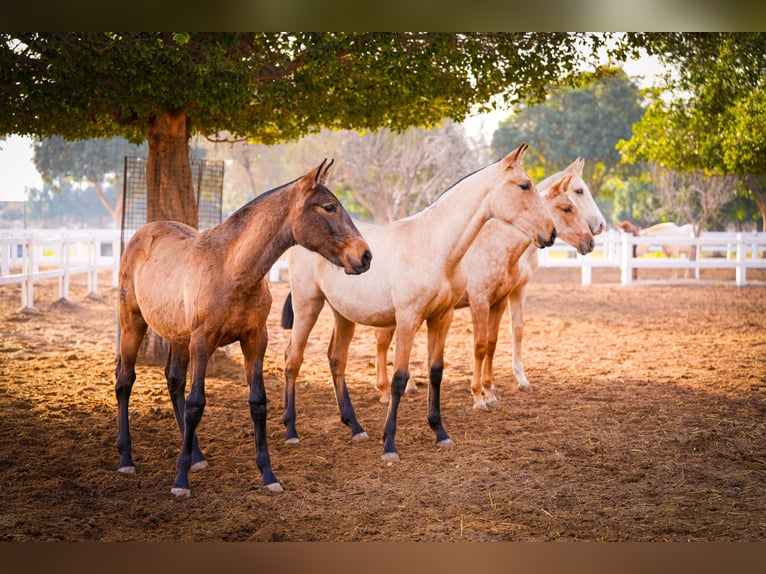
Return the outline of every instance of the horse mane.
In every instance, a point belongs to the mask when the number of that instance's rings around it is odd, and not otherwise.
[[[425,207],[428,208],[435,204],[436,202],[451,190],[465,180],[482,171],[494,165],[504,158],[499,159],[473,171],[461,177],[440,193]]]

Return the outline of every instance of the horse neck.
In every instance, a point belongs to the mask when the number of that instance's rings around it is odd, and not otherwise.
[[[449,189],[425,210],[417,214],[427,233],[423,240],[428,245],[429,253],[433,255],[433,259],[444,261],[446,267],[453,268],[458,265],[484,225],[492,216],[486,201],[492,188],[489,170],[494,169],[495,164],[465,178]]]
[[[258,280],[265,276],[280,256],[290,247],[296,244],[289,222],[290,206],[292,202],[290,196],[290,187],[276,189],[259,196],[241,208],[214,230],[224,244],[226,263],[226,272],[236,276],[244,274]]]

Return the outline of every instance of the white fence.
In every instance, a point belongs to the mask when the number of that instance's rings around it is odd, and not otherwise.
[[[747,284],[747,269],[766,269],[766,233],[731,233],[705,232],[699,238],[689,237],[637,237],[614,230],[610,230],[596,237],[596,246],[593,252],[585,256],[577,254],[574,249],[558,240],[553,246],[538,252],[541,267],[581,267],[581,284],[587,285],[591,284],[593,268],[615,268],[620,270],[621,283],[626,286],[632,283],[635,269],[694,269],[695,278],[699,279],[701,269],[735,269],[735,285],[742,286]],[[662,251],[662,246],[690,246],[696,249],[696,258],[678,257],[666,257]],[[648,253],[640,257],[633,257],[633,246],[649,246]]]
[[[735,285],[740,286],[747,284],[747,269],[766,269],[766,233],[703,233],[700,238],[659,238],[638,237],[611,230],[596,237],[596,249],[587,256],[578,255],[574,249],[558,240],[553,246],[539,251],[540,267],[572,267],[581,269],[581,281],[583,285],[591,284],[593,268],[619,268],[622,285],[631,285],[634,269],[693,269],[697,278],[701,269],[735,269]],[[70,278],[74,275],[87,274],[89,294],[98,295],[98,273],[103,270],[112,269],[112,287],[118,286],[120,235],[118,230],[0,230],[0,284],[21,283],[21,308],[34,310],[34,283],[41,280],[58,279],[60,298],[69,299]],[[696,259],[660,257],[661,245],[691,245],[699,247]],[[286,262],[281,258],[270,271],[269,280],[280,281],[280,270],[285,268]],[[633,245],[649,245],[649,253],[641,257],[632,257]]]
[[[118,230],[0,230],[0,284],[21,283],[21,309],[34,310],[34,283],[41,280],[58,279],[59,298],[69,299],[70,278],[75,275],[87,274],[88,295],[98,296],[98,272],[105,269],[112,269],[112,286],[116,288],[118,281],[120,234]]]

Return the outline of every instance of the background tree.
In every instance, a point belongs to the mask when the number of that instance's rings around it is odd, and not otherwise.
[[[269,143],[296,138],[325,127],[336,129],[391,129],[398,132],[414,125],[431,125],[445,118],[461,120],[478,105],[487,110],[494,95],[502,102],[541,99],[553,85],[575,81],[581,70],[593,68],[606,38],[601,34],[514,33],[109,33],[0,33],[0,134],[14,133],[42,137],[57,135],[70,139],[122,136],[133,142],[148,141],[148,220],[174,219],[195,225],[197,218],[188,153],[189,138],[196,133],[211,137],[226,130],[233,136]]]
[[[460,178],[487,164],[486,151],[476,148],[470,148],[462,126],[447,120],[442,126],[430,129],[412,128],[399,135],[386,129],[362,134],[348,131],[343,133],[339,153],[343,160],[338,169],[336,179],[357,203],[366,209],[377,224],[384,224],[404,217],[421,210],[443,191]]]
[[[646,48],[649,53],[658,55],[670,68],[662,90],[656,92],[643,118],[634,128],[633,136],[618,146],[625,160],[632,163],[652,162],[669,169],[711,175],[735,174],[744,185],[747,194],[759,207],[763,228],[766,232],[766,137],[763,128],[766,122],[766,33],[653,33],[629,35],[631,41]]]
[[[44,183],[48,184],[52,190],[72,189],[69,183],[79,184],[80,187],[93,187],[97,198],[110,215],[116,228],[121,226],[123,185],[121,181],[124,169],[124,159],[126,155],[146,156],[146,145],[137,146],[122,138],[102,138],[95,140],[68,141],[58,136],[38,141],[33,145],[35,166],[42,176]],[[115,192],[106,197],[105,186],[114,188]]]
[[[620,171],[621,155],[614,147],[620,140],[631,137],[632,125],[642,117],[641,92],[621,70],[612,70],[611,74],[586,87],[556,90],[543,104],[518,106],[515,112],[500,124],[493,137],[492,144],[493,154],[496,158],[522,141],[530,142],[527,164],[537,178],[541,179],[563,169],[579,156],[586,160],[583,176],[595,197],[600,195],[605,180]]]

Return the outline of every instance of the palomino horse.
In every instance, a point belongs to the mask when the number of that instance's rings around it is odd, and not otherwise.
[[[264,276],[283,252],[297,243],[317,253],[349,274],[363,273],[369,268],[371,257],[369,247],[338,200],[324,185],[330,166],[321,165],[294,181],[265,193],[249,202],[219,225],[201,233],[190,227],[176,222],[151,222],[138,230],[127,245],[120,262],[119,320],[121,329],[120,350],[116,373],[116,393],[118,404],[120,472],[135,473],[129,428],[128,404],[134,380],[136,355],[148,325],[172,344],[165,373],[176,419],[183,438],[176,477],[171,492],[180,499],[190,496],[188,473],[191,467],[202,468],[207,465],[194,436],[205,406],[205,373],[209,358],[217,348],[239,340],[244,356],[246,380],[249,386],[249,404],[255,432],[256,463],[261,472],[264,486],[276,492],[282,489],[271,468],[266,431],[266,397],[263,378],[263,360],[267,344],[266,321],[272,299]],[[184,401],[187,366],[191,366],[191,390]]]
[[[529,390],[530,386],[525,376],[521,354],[524,288],[538,266],[537,249],[528,238],[512,227],[497,220],[490,220],[484,226],[460,264],[467,279],[467,288],[455,308],[470,307],[474,334],[474,368],[471,388],[474,409],[481,410],[500,406],[494,390],[492,367],[498,336],[500,323],[508,300],[512,311],[513,353],[513,370],[521,389]],[[584,161],[579,158],[563,171],[546,178],[537,186],[556,225],[557,236],[573,246],[582,254],[590,253],[595,245],[594,236],[605,229],[606,223],[587,186],[581,178]],[[381,402],[388,402],[390,394],[386,369],[386,356],[393,334],[393,328],[376,330],[377,344],[377,386],[381,394]],[[407,390],[415,390],[414,382],[409,382]]]
[[[556,235],[554,224],[534,184],[520,164],[528,146],[523,144],[503,159],[460,180],[423,211],[383,226],[359,225],[377,256],[369,272],[352,280],[340,274],[305,249],[295,248],[288,253],[292,298],[286,301],[283,326],[290,327],[290,304],[294,310],[294,324],[286,354],[285,424],[288,443],[299,439],[295,427],[295,385],[308,337],[326,299],[334,311],[335,324],[328,354],[341,420],[352,429],[353,436],[359,438],[367,436],[356,419],[346,387],[345,372],[349,345],[357,323],[379,327],[396,326],[395,372],[391,386],[392,394],[384,429],[383,460],[398,460],[395,444],[396,420],[399,403],[409,376],[409,361],[415,333],[424,320],[427,324],[429,373],[428,422],[436,437],[437,447],[447,447],[453,444],[442,424],[440,409],[440,389],[443,367],[443,351],[455,304],[465,289],[466,280],[458,265],[485,222],[494,217],[513,225],[540,247],[551,245]]]

